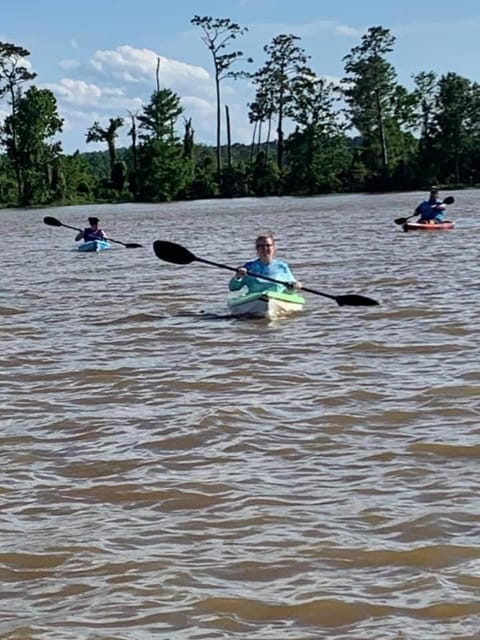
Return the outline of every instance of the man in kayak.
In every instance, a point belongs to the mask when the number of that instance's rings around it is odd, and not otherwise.
[[[422,202],[414,209],[414,214],[421,216],[418,220],[419,223],[440,223],[444,220],[443,216],[446,206],[442,201],[438,199],[438,188],[431,187],[429,199]]]
[[[254,260],[246,262],[243,266],[238,268],[236,274],[229,282],[229,291],[237,291],[246,285],[249,293],[268,290],[272,290],[282,292],[288,289],[301,289],[301,283],[296,281],[287,263],[274,257],[276,248],[274,239],[272,233],[267,233],[257,237],[255,244],[258,258]],[[260,279],[262,275],[286,283],[284,285]]]
[[[96,217],[89,217],[88,220],[90,227],[85,228],[83,231],[79,231],[75,238],[75,241],[79,241],[82,240],[86,242],[97,240],[107,240],[106,234],[99,226],[99,219]]]

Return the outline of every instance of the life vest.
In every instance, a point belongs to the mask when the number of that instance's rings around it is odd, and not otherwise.
[[[94,230],[89,227],[84,229],[83,234],[84,241],[87,242],[95,240],[102,240],[104,236],[102,231],[99,227],[98,229]]]

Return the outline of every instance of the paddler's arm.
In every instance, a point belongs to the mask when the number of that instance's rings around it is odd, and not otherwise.
[[[287,284],[287,289],[291,290],[292,289],[299,290],[303,287],[302,286],[301,282],[294,280],[296,281],[291,282]]]
[[[285,277],[285,279],[288,283],[287,287],[290,291],[291,289],[300,290],[302,287],[301,282],[297,281],[294,276],[288,264],[284,261],[283,266]]]
[[[246,269],[242,267],[238,268],[235,276],[230,280],[229,285],[229,291],[236,291],[240,289],[244,286],[245,282],[245,277],[247,273]]]

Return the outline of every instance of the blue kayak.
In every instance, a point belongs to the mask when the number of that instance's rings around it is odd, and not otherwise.
[[[83,243],[78,246],[78,252],[96,252],[106,250],[112,248],[109,242],[102,240],[94,240],[88,241]]]

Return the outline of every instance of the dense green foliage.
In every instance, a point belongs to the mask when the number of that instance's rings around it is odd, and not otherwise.
[[[264,47],[266,62],[255,72],[230,69],[234,63],[254,61],[228,46],[248,30],[226,19],[196,16],[190,22],[201,29],[202,38],[212,54],[216,92],[216,144],[213,148],[195,143],[194,121],[183,119],[183,136],[177,132],[183,109],[180,97],[168,88],[160,88],[159,80],[147,104],[130,116],[130,147],[116,149],[118,131],[125,126],[125,118],[113,113],[106,127],[96,120],[85,134],[87,142],[105,143],[105,151],[65,155],[58,139],[63,127],[53,92],[34,86],[35,76],[24,63],[31,52],[14,44],[0,42],[0,99],[8,104],[8,114],[0,127],[0,206],[17,206],[124,201],[160,202],[182,199],[276,195],[283,194],[310,195],[319,193],[426,188],[432,183],[457,187],[477,184],[480,167],[480,85],[452,72],[439,76],[429,70],[412,77],[412,91],[398,84],[396,72],[388,57],[394,49],[395,37],[382,26],[371,27],[343,60],[345,75],[338,86],[316,75],[308,65],[309,57],[300,45],[300,38],[291,34],[280,34]],[[229,109],[225,106],[225,126],[222,122],[221,81],[225,78],[250,77],[253,94],[251,103],[244,105],[252,126],[251,145],[231,143]]]

